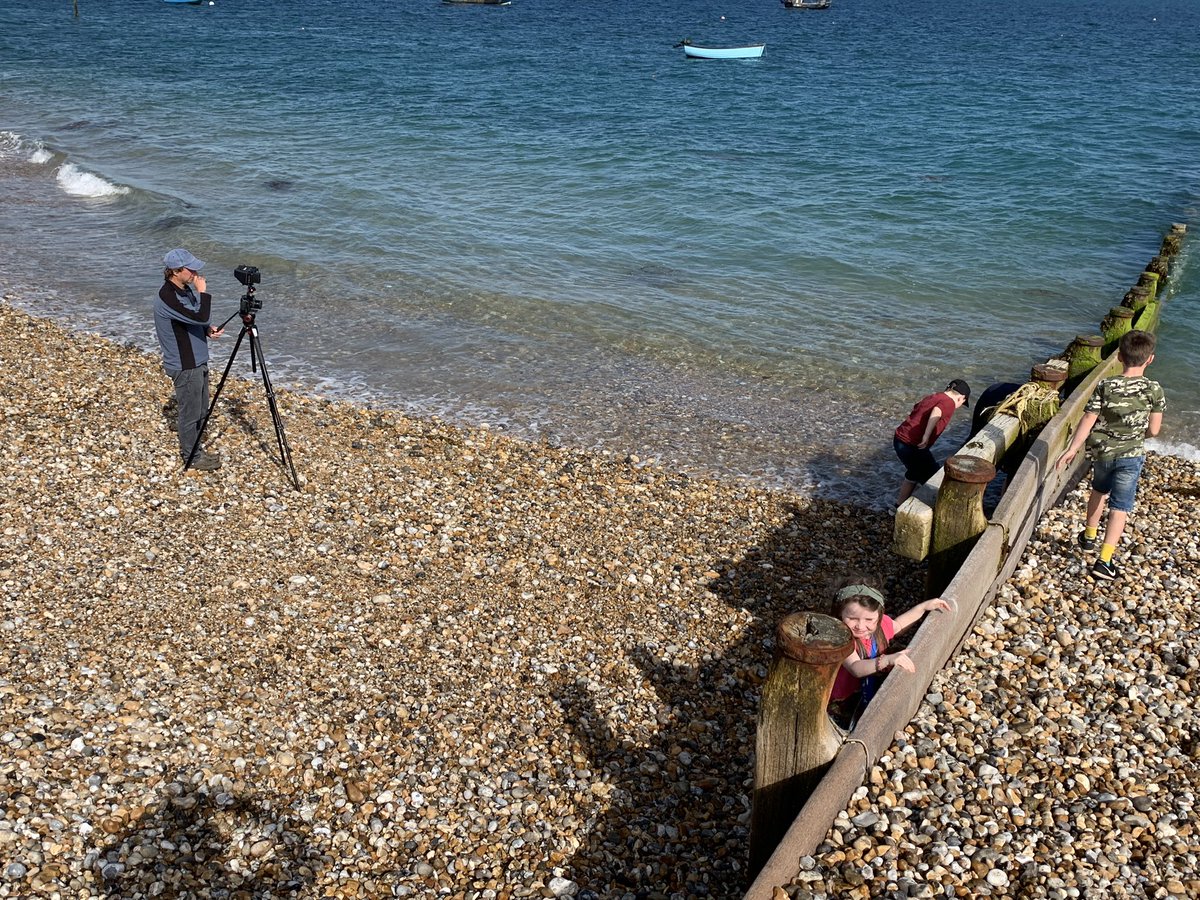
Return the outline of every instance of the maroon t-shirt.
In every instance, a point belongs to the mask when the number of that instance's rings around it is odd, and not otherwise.
[[[924,436],[930,414],[934,408],[940,408],[942,413],[936,424],[929,446],[933,445],[949,423],[957,407],[953,399],[946,393],[940,392],[923,397],[913,408],[909,415],[895,431],[895,437],[904,443],[915,447],[919,446]]]

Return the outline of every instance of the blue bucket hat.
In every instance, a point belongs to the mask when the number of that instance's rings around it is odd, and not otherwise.
[[[197,272],[201,270],[205,264],[203,261],[197,258],[185,249],[179,248],[169,251],[164,257],[164,265],[170,269],[174,269],[187,268]]]

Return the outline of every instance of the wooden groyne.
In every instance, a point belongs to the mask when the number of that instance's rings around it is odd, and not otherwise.
[[[1155,332],[1169,291],[1172,269],[1179,264],[1187,227],[1176,223],[1165,236],[1160,249],[1118,306],[1111,307],[1095,334],[1078,336],[1057,356],[1034,368],[1021,396],[1030,401],[1011,411],[999,413],[897,511],[893,548],[903,556],[930,560],[927,589],[949,600],[954,612],[933,618],[919,629],[908,647],[917,672],[904,678],[887,678],[852,732],[845,734],[832,756],[811,735],[821,735],[829,726],[823,703],[796,701],[785,708],[806,711],[807,719],[786,724],[798,737],[782,765],[775,759],[757,760],[751,843],[753,882],[743,900],[768,900],[798,875],[801,858],[814,852],[877,760],[912,719],[934,676],[959,648],[1001,587],[1011,576],[1040,517],[1070,489],[1087,463],[1082,453],[1068,469],[1060,472],[1054,466],[1073,436],[1096,382],[1119,371],[1115,344],[1131,327]],[[806,797],[791,795],[791,806],[779,803],[777,785],[790,771],[823,773]],[[759,729],[779,735],[780,723],[771,719],[780,687],[771,680],[787,667],[773,666],[764,687]],[[983,513],[983,488],[999,468],[1013,472],[1002,498],[990,516]],[[806,688],[829,694],[836,667],[827,682]],[[760,754],[777,746],[778,737],[758,745]],[[782,835],[768,856],[764,848],[780,831]],[[773,802],[760,804],[769,791]]]

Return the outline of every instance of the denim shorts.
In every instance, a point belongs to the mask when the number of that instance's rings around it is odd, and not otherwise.
[[[1109,495],[1108,503],[1110,510],[1129,512],[1133,511],[1139,477],[1145,461],[1145,456],[1139,456],[1103,461],[1094,461],[1093,468],[1092,489],[1100,493]]]

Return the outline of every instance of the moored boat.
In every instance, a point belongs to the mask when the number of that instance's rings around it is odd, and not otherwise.
[[[757,58],[763,55],[765,44],[759,44],[728,47],[701,47],[694,45],[687,39],[675,46],[684,48],[686,57],[701,59],[732,59]]]
[[[795,9],[826,10],[830,8],[832,0],[781,0],[781,2],[786,8]]]

